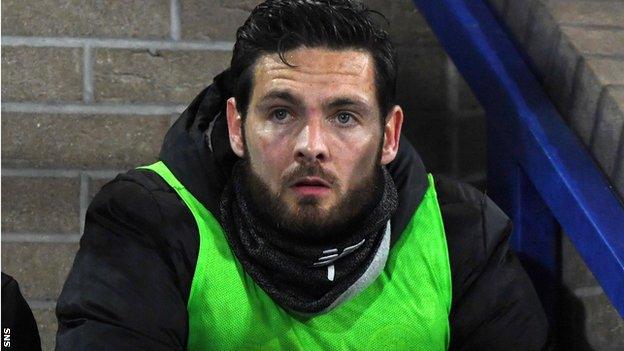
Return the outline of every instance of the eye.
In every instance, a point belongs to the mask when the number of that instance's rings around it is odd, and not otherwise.
[[[280,108],[281,109],[276,109],[270,113],[271,120],[272,119],[277,122],[284,122],[288,120],[291,116],[290,112],[286,109]]]
[[[335,120],[339,125],[344,126],[349,126],[355,123],[355,118],[353,114],[346,112],[340,112],[335,116]]]

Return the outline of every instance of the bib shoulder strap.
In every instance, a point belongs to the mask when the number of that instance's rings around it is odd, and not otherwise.
[[[158,174],[162,178],[163,178],[168,185],[178,192],[185,188],[178,180],[169,169],[162,161],[158,161],[150,165],[137,167],[137,169],[145,169],[150,170]]]

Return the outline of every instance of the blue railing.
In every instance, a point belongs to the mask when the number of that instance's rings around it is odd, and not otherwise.
[[[565,124],[536,78],[484,0],[413,0],[462,74],[487,113],[488,153],[488,193],[512,218],[515,224],[512,244],[524,261],[551,321],[554,316],[556,287],[560,279],[556,251],[556,238],[562,227],[620,315],[624,316],[624,207],[586,149]]]

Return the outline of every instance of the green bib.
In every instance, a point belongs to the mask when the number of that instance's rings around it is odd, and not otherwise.
[[[432,176],[428,175],[429,187],[422,201],[398,241],[391,247],[385,267],[377,279],[363,291],[327,313],[311,317],[303,317],[289,313],[278,305],[247,275],[229,247],[224,231],[213,215],[182,185],[161,161],[145,167],[157,173],[174,189],[193,214],[199,230],[199,252],[187,307],[189,316],[188,350],[447,350],[451,334],[448,319],[451,304],[451,273],[444,230]]]

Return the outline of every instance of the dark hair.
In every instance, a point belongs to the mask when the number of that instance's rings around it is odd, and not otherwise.
[[[372,14],[382,15],[367,8],[359,2],[348,0],[268,0],[254,8],[247,20],[237,31],[231,64],[231,76],[234,80],[234,93],[239,111],[245,119],[253,86],[253,67],[260,55],[278,53],[282,61],[288,65],[284,57],[284,53],[302,46],[311,47],[325,47],[329,49],[353,49],[364,50],[370,53],[374,59],[376,93],[382,119],[394,105],[397,69],[395,50],[386,31],[376,24],[372,18]]]

